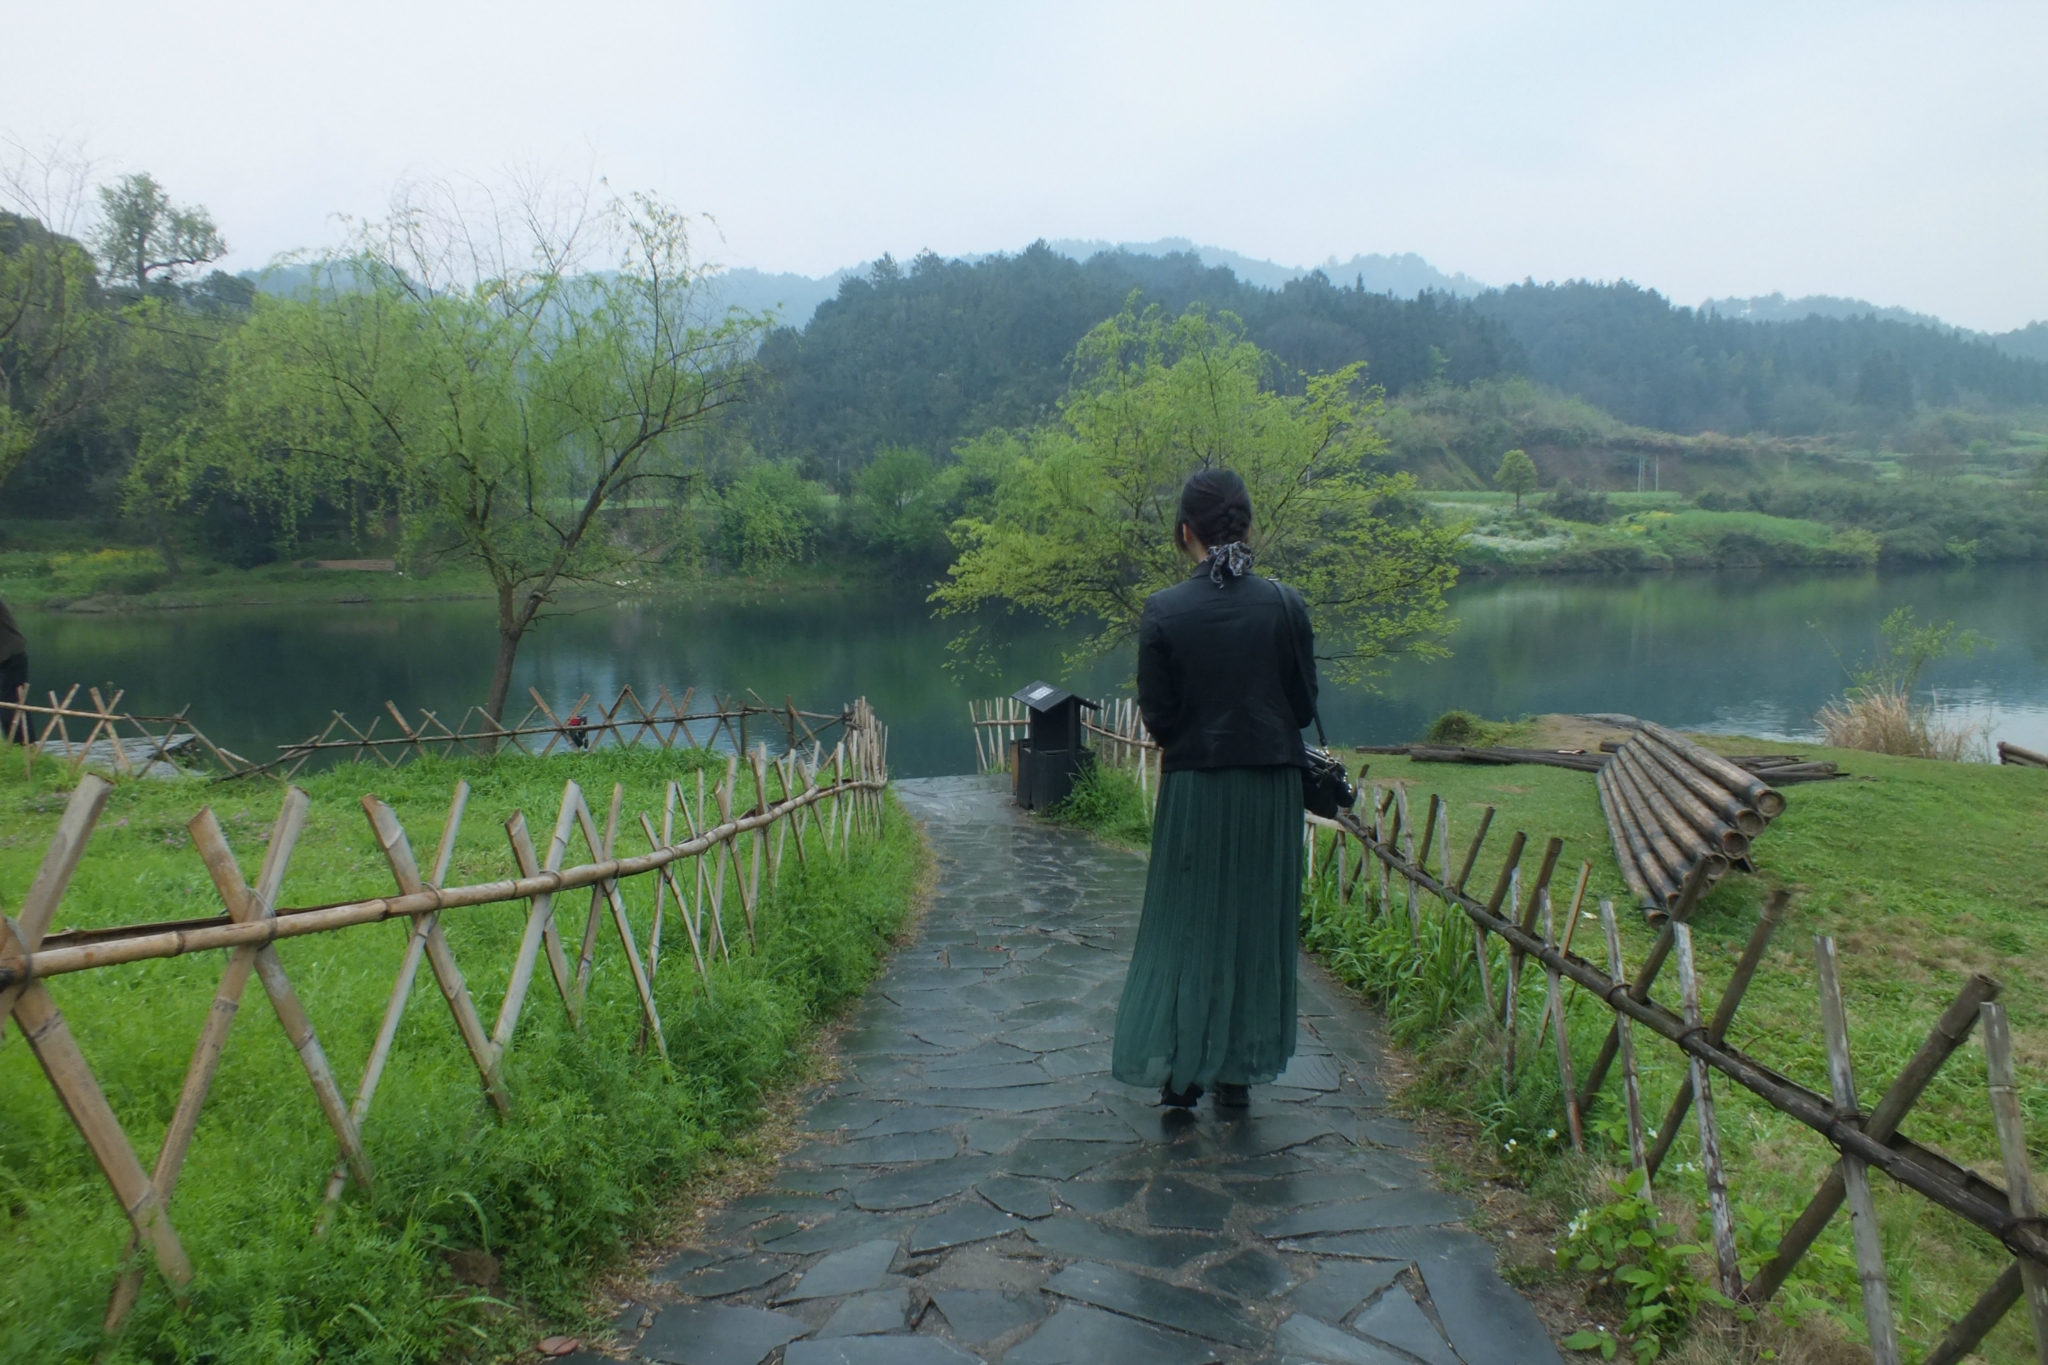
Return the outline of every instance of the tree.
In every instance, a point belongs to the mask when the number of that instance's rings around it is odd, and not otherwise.
[[[40,153],[11,142],[0,148],[0,485],[40,438],[92,402],[105,372],[104,353],[111,329],[91,254],[67,232],[76,220],[90,167],[76,149],[57,144]]]
[[[719,553],[727,566],[757,572],[800,561],[808,554],[824,522],[824,503],[820,487],[803,479],[793,464],[777,462],[753,462],[717,498]]]
[[[1537,488],[1539,480],[1538,471],[1533,461],[1521,448],[1506,450],[1493,478],[1498,487],[1515,495],[1517,511],[1521,510],[1523,496]]]
[[[151,175],[139,171],[98,190],[103,217],[91,240],[110,281],[117,281],[142,294],[155,285],[176,285],[187,271],[219,259],[229,250],[204,206],[175,206]]]
[[[389,220],[359,228],[353,254],[321,264],[303,297],[259,299],[252,319],[230,338],[220,407],[160,446],[169,481],[191,490],[205,473],[274,511],[288,535],[319,498],[345,504],[350,490],[396,513],[411,561],[463,560],[489,575],[497,601],[498,643],[486,711],[501,719],[521,638],[566,584],[615,575],[625,554],[607,533],[606,509],[644,481],[685,478],[686,440],[739,398],[763,322],[737,311],[710,315],[702,286],[711,271],[691,259],[687,218],[642,195],[594,210],[585,198],[526,192],[513,201],[467,199],[445,185],[403,195]]]
[[[912,561],[936,558],[943,563],[951,547],[946,538],[945,487],[931,459],[918,448],[897,446],[880,449],[854,480],[852,529],[862,543],[895,558]]]
[[[1185,577],[1187,565],[1172,542],[1181,484],[1198,467],[1229,467],[1246,479],[1256,511],[1251,540],[1261,569],[1301,591],[1317,622],[1319,654],[1335,677],[1356,681],[1377,673],[1392,655],[1440,655],[1445,592],[1455,580],[1456,530],[1395,513],[1413,480],[1374,469],[1384,444],[1368,424],[1381,408],[1378,390],[1363,391],[1361,365],[1301,379],[1301,395],[1274,392],[1271,360],[1246,339],[1235,316],[1194,309],[1171,320],[1156,308],[1139,315],[1128,307],[1087,334],[1075,356],[1076,385],[1061,402],[1058,420],[1026,431],[991,431],[961,449],[962,465],[992,487],[954,526],[958,557],[933,597],[951,615],[999,602],[1062,622],[1081,618],[1098,624],[1076,658],[1108,650],[1133,639],[1146,596]]]

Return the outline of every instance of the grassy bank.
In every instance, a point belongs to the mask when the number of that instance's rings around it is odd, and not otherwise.
[[[493,1118],[435,987],[423,972],[364,1134],[378,1182],[373,1197],[351,1190],[325,1239],[311,1235],[335,1144],[261,990],[251,983],[170,1213],[199,1271],[189,1312],[174,1309],[155,1279],[115,1358],[134,1361],[379,1362],[506,1358],[532,1339],[535,1320],[577,1324],[589,1281],[653,1224],[679,1184],[753,1120],[766,1089],[794,1077],[806,1034],[861,989],[912,902],[926,859],[913,825],[892,804],[881,840],[856,839],[850,867],[818,859],[808,873],[791,851],[758,919],[759,948],[714,969],[710,1001],[698,989],[679,922],[671,915],[657,992],[674,1073],[632,1048],[638,1009],[617,939],[600,944],[584,1033],[571,1031],[543,971],[507,1060],[512,1116]],[[636,813],[660,810],[662,782],[712,760],[700,754],[611,750],[569,758],[421,764],[390,772],[343,767],[307,780],[312,812],[283,890],[287,903],[316,903],[387,890],[391,880],[356,799],[371,790],[393,805],[425,861],[459,776],[475,787],[450,876],[456,883],[504,877],[512,864],[500,822],[518,808],[544,838],[568,777],[579,781],[600,813],[614,781],[627,787],[621,846],[640,847]],[[111,1195],[18,1036],[0,1056],[0,1362],[87,1360],[127,1232]],[[115,792],[56,920],[59,928],[218,914],[218,900],[183,827],[209,801],[252,876],[281,791],[265,785],[125,784]],[[50,986],[148,1167],[160,1142],[224,959],[211,953],[65,977]],[[364,1065],[404,944],[400,925],[379,925],[288,941],[278,951],[349,1094]],[[17,907],[65,801],[49,768],[38,785],[0,764],[0,900]],[[445,928],[482,1015],[493,1018],[524,924],[523,904],[450,912]],[[651,919],[652,879],[624,888],[642,943]],[[561,908],[576,923],[588,902],[572,894]],[[744,941],[731,893],[727,919]]]
[[[1787,812],[1755,844],[1759,875],[1730,877],[1705,901],[1694,921],[1706,1007],[1710,1012],[1771,888],[1789,886],[1796,897],[1730,1034],[1735,1043],[1816,1090],[1827,1091],[1814,984],[1813,935],[1833,934],[1839,946],[1860,1091],[1868,1104],[1888,1084],[1971,971],[2001,980],[2020,1056],[2023,1096],[2037,1168],[2048,1166],[2048,851],[2039,831],[2048,809],[2048,774],[2024,769],[1894,758],[1801,746],[1801,751],[1838,761],[1854,780],[1789,788]],[[1469,933],[1432,918],[1419,965],[1404,912],[1390,921],[1338,906],[1324,888],[1305,907],[1307,940],[1330,966],[1382,1005],[1396,1039],[1420,1052],[1425,1076],[1414,1097],[1472,1122],[1487,1140],[1478,1167],[1548,1207],[1559,1230],[1584,1200],[1593,1173],[1566,1153],[1553,1052],[1523,1048],[1525,1064],[1512,1089],[1503,1090],[1495,1031],[1481,1021]],[[1555,769],[1421,764],[1374,756],[1369,781],[1408,783],[1414,811],[1434,791],[1450,802],[1453,845],[1462,850],[1486,804],[1499,812],[1471,882],[1490,889],[1512,832],[1566,840],[1560,880],[1584,858],[1595,864],[1589,904],[1604,896],[1628,904],[1590,775]],[[1924,1351],[1997,1275],[2005,1259],[1992,1240],[1881,1179],[1875,1192],[1902,1334]],[[1731,1085],[1716,1090],[1746,1272],[1753,1272],[1819,1182],[1834,1153],[1823,1141]],[[1907,1121],[1909,1133],[2002,1182],[1980,1048],[1973,1043],[1952,1060]],[[1823,1337],[1860,1341],[1864,1335],[1845,1218],[1838,1216],[1780,1307]],[[1657,1189],[1687,1235],[1705,1227],[1694,1130],[1687,1127]],[[1641,1044],[1647,1108],[1655,1123],[1683,1074],[1675,1048]],[[1627,1165],[1618,1101],[1591,1116],[1595,1165]],[[1583,1067],[1598,1048],[1612,1015],[1583,998],[1570,1015],[1574,1052]],[[2033,1358],[2023,1314],[2013,1314],[1985,1345],[1984,1359],[2015,1363]],[[1638,963],[1654,936],[1638,914],[1622,910],[1624,955]],[[1597,922],[1584,923],[1574,947],[1584,956],[1600,953]],[[1524,1023],[1542,1006],[1542,977],[1528,974]],[[1597,1296],[1587,1313],[1612,1324],[1619,1317]],[[1723,751],[1756,750],[1757,741],[1712,740]]]

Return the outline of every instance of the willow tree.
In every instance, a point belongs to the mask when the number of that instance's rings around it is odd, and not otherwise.
[[[1246,480],[1256,512],[1251,538],[1258,569],[1301,591],[1316,623],[1318,656],[1334,677],[1357,682],[1379,672],[1395,654],[1441,654],[1445,591],[1454,583],[1456,528],[1441,527],[1416,511],[1411,477],[1379,467],[1385,444],[1369,423],[1381,409],[1380,393],[1365,386],[1362,365],[1300,379],[1301,393],[1280,391],[1286,374],[1244,337],[1237,318],[1196,309],[1176,318],[1128,309],[1089,332],[1075,354],[1075,381],[1053,422],[1022,432],[994,431],[961,448],[962,463],[994,478],[994,487],[951,530],[959,554],[933,598],[950,614],[999,603],[1058,622],[1085,621],[1093,626],[1071,663],[1133,640],[1146,596],[1188,575],[1172,536],[1181,484],[1196,468],[1228,467]]]
[[[501,719],[521,639],[565,586],[615,574],[624,553],[614,542],[604,515],[640,484],[683,477],[689,436],[743,394],[745,370],[764,324],[750,314],[710,310],[706,268],[692,260],[687,218],[650,197],[615,202],[595,212],[578,200],[475,205],[440,187],[405,200],[389,220],[360,229],[352,255],[320,264],[313,287],[292,298],[261,298],[250,322],[233,337],[222,408],[209,428],[165,441],[154,454],[178,470],[217,467],[239,492],[292,518],[367,489],[399,519],[409,559],[448,558],[480,567],[496,590],[498,641],[486,710]]]

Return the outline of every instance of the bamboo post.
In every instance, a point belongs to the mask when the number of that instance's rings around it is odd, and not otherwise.
[[[426,945],[425,916],[408,925],[407,941],[398,973],[350,1111],[352,1119],[360,1132],[379,1084],[407,1004]],[[444,884],[462,818],[471,789],[466,781],[458,781],[450,805],[429,884],[437,888]],[[322,1202],[326,1207],[336,1203],[345,1187],[347,1172],[346,1164],[338,1163],[329,1178]],[[325,1210],[316,1226],[316,1236],[324,1235],[328,1224]]]
[[[1630,999],[1640,1004],[1648,999],[1648,993],[1670,952],[1674,942],[1673,925],[1685,922],[1690,916],[1705,885],[1707,870],[1704,864],[1697,864],[1689,876],[1678,902],[1662,927],[1628,992]],[[1580,1105],[1582,1113],[1589,1111],[1617,1051],[1620,1022],[1618,1017],[1581,1088]]]
[[[2003,1005],[1988,1001],[1981,1007],[1991,1106],[2000,1146],[2011,1212],[2017,1217],[2031,1220],[2036,1214],[2029,1157],[2013,1062],[2011,1034]],[[2029,1259],[2020,1259],[2019,1266],[2036,1347],[2036,1360],[2048,1365],[2048,1269]]]
[[[1839,1159],[1851,1215],[1851,1231],[1874,1365],[1900,1365],[1899,1345],[1891,1308],[1881,1238],[1865,1162],[1846,1153]],[[1840,987],[1834,940],[1826,935],[1815,937],[1819,995],[1832,1098],[1837,1117],[1854,1120],[1859,1115],[1852,1070],[1848,1026]],[[1703,1092],[1699,1100],[1703,1113],[1711,1101]],[[1682,972],[1688,960],[1681,958]]]
[[[538,956],[544,949],[552,977],[573,1029],[582,1030],[581,1000],[576,993],[573,974],[561,941],[553,909],[554,891],[544,891],[531,898],[521,945],[492,1033],[493,1046],[500,1054],[509,1047]],[[545,865],[536,857],[522,813],[517,812],[504,824],[521,876],[530,877],[544,871],[558,871],[570,840],[575,804],[565,794]]]
[[[488,1097],[501,1114],[510,1113],[510,1098],[499,1073],[498,1051],[485,1031],[459,967],[439,923],[438,912],[422,916],[425,955],[454,1016],[460,1034],[477,1067]],[[403,828],[389,807],[373,795],[364,795],[360,803],[385,854],[401,894],[412,894],[425,890]]]
[[[1704,1062],[1695,1055],[1689,1057],[1698,1123],[1702,1160],[1713,1227],[1713,1239],[1722,1292],[1732,1298],[1742,1293],[1733,1222],[1714,1109],[1710,1074]],[[1703,1027],[1690,926],[1674,918],[1672,925],[1685,1021],[1688,1032],[1697,1032]]]
[[[1639,1082],[1632,1041],[1632,1021],[1624,1014],[1618,1014],[1619,1049],[1622,1066],[1630,1152],[1632,1169],[1644,1173],[1643,1196],[1648,1199],[1652,1177],[1645,1157],[1645,1140]],[[1615,987],[1622,987],[1626,981],[1616,919],[1612,901],[1604,898],[1600,903],[1600,914],[1608,954],[1610,983]]]
[[[1516,1063],[1517,1041],[1516,1031],[1519,1014],[1520,957],[1510,948],[1503,998],[1501,1025],[1505,1036],[1502,1083],[1504,1093],[1512,1090]],[[1518,912],[1521,901],[1521,884],[1520,867],[1509,869],[1508,921],[1519,924],[1522,917]],[[1532,919],[1536,912],[1536,898],[1531,898],[1529,913]]]
[[[1398,808],[1403,855],[1411,863],[1417,862],[1415,844],[1404,783],[1395,789]],[[1406,907],[1411,929],[1411,946],[1420,951],[1420,917],[1417,888],[1414,882],[1404,878],[1406,885]],[[1433,820],[1434,812],[1433,805],[1430,813]]]
[[[592,886],[597,901],[586,927],[584,950],[578,966],[577,991],[579,998],[587,1001],[589,980],[594,963],[597,926],[601,913],[607,909],[626,955],[635,990],[640,999],[645,1024],[664,1063],[668,1061],[664,1037],[649,982],[616,878],[604,878]],[[616,784],[601,851],[596,851],[597,862],[610,862],[614,857],[618,819],[623,798],[623,784]],[[587,806],[579,797],[576,803],[576,816],[587,845],[597,843],[595,825]]]
[[[1592,872],[1592,864],[1589,860],[1583,862],[1566,919],[1565,928],[1559,951],[1566,956],[1570,955],[1572,941],[1581,918],[1582,908]],[[1547,1012],[1539,1027],[1539,1034],[1535,1045],[1540,1051],[1551,1022]],[[1568,1012],[1577,995],[1577,983],[1574,982],[1569,998],[1564,1002],[1564,1010]],[[1574,1094],[1572,1107],[1576,1108],[1576,1095]]]
[[[1993,1283],[1923,1360],[1920,1365],[1957,1365],[1974,1352],[1979,1344],[2020,1299],[2023,1291],[2019,1260],[2015,1259],[2007,1265]]]
[[[1723,1040],[1760,964],[1767,946],[1789,903],[1790,892],[1781,888],[1768,899],[1736,969],[1723,993],[1708,1031],[1709,1038],[1717,1043]],[[1652,1175],[1659,1169],[1677,1135],[1692,1099],[1690,1074],[1683,1078],[1660,1127],[1648,1160],[1648,1170]]]
[[[587,999],[589,983],[593,969],[599,927],[607,896],[615,890],[615,882],[608,880],[591,886],[591,900],[576,968],[576,992],[579,1000]],[[615,783],[603,837],[599,838],[588,805],[578,796],[576,814],[586,845],[597,863],[612,860],[623,799],[623,784]]]
[[[1863,1131],[1875,1141],[1888,1141],[1945,1061],[1964,1043],[1978,1019],[1981,1004],[1996,997],[2000,985],[1981,975],[1973,975],[1933,1026],[1925,1040],[1864,1121]],[[1750,1302],[1764,1303],[1775,1293],[1845,1200],[1845,1188],[1837,1162],[1803,1211],[1783,1237],[1773,1259],[1762,1268],[1747,1289]],[[1974,1309],[1945,1340],[1944,1348],[1959,1341],[1958,1335],[1976,1314]],[[1981,1334],[1962,1342],[1951,1359],[1959,1359],[1976,1346]],[[1997,1321],[1995,1315],[1984,1330]],[[2017,1294],[2016,1271],[2013,1292]]]
[[[710,987],[699,927],[693,920],[689,912],[688,902],[674,876],[673,863],[661,868],[661,875],[677,899],[679,915],[683,918],[698,972],[708,999]],[[653,849],[657,846],[651,820],[644,813],[639,819]],[[650,953],[649,977],[653,978],[655,966]]]
[[[1485,806],[1482,811],[1479,824],[1470,843],[1456,880],[1450,884],[1453,891],[1462,894],[1488,833],[1495,811],[1492,806]]]
[[[1558,1060],[1570,1139],[1575,1152],[1584,1153],[1584,1139],[1572,1070],[1569,1035],[1563,1011],[1564,1007],[1559,970],[1554,966],[1547,966],[1547,989],[1546,1016],[1555,1020]],[[1547,945],[1555,942],[1555,921],[1550,899],[1547,890],[1543,897],[1543,936]]]

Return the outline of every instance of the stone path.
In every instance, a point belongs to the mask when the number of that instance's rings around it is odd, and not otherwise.
[[[622,1341],[641,1360],[689,1365],[840,1365],[1202,1365],[1206,1362],[1320,1362],[1341,1365],[1541,1365],[1560,1359],[1531,1308],[1496,1275],[1489,1245],[1460,1225],[1463,1205],[1431,1185],[1409,1127],[1383,1109],[1372,1020],[1305,962],[1299,1052],[1290,1070],[1239,1118],[1168,1110],[1107,1076],[1115,1007],[1143,896],[1143,860],[1025,820],[985,778],[901,782],[903,802],[927,823],[942,866],[936,902],[917,942],[899,953],[860,1007],[845,1041],[845,1078],[816,1096],[805,1120],[816,1136],[779,1170],[772,1190],[743,1198],[712,1218],[704,1247],[681,1252],[657,1273],[653,1304],[627,1310]]]

